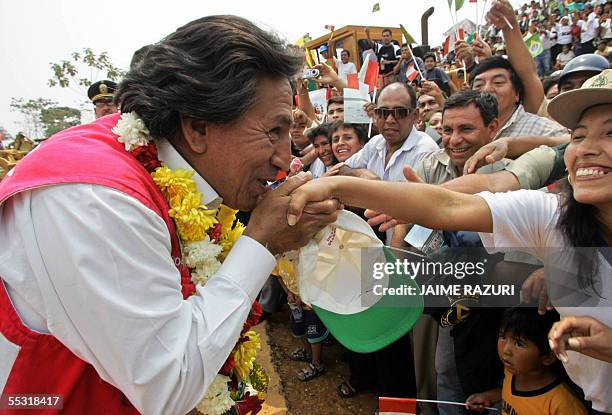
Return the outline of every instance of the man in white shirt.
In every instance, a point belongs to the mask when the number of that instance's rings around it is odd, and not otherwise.
[[[350,54],[349,50],[343,50],[341,53],[341,57],[340,61],[336,60],[336,64],[338,69],[338,76],[342,79],[346,81],[349,74],[356,74],[357,72],[356,66],[353,62],[349,62]]]
[[[403,170],[404,166],[414,167],[423,157],[439,148],[433,139],[426,134],[417,130],[413,125],[418,121],[419,113],[415,91],[410,85],[396,82],[387,85],[379,92],[375,114],[375,125],[382,134],[372,137],[364,147],[345,162],[348,167],[359,169],[364,168],[369,170],[379,176],[383,181],[405,181]],[[391,242],[392,230],[387,232],[387,242]]]
[[[183,300],[182,277],[187,270],[179,252],[176,258],[177,236],[165,203],[148,173],[118,139],[112,127],[119,119],[118,113],[104,117],[91,124],[76,127],[51,138],[21,161],[0,185],[0,391],[14,393],[58,393],[58,385],[64,387],[63,405],[66,413],[108,413],[185,414],[200,401],[234,347],[255,298],[274,267],[276,254],[305,245],[319,229],[334,221],[337,202],[328,200],[312,207],[312,213],[295,225],[295,218],[287,218],[288,193],[307,179],[300,174],[272,192],[267,186],[280,170],[288,170],[290,158],[291,90],[289,79],[301,69],[301,58],[283,46],[277,38],[244,19],[231,16],[210,16],[187,24],[152,47],[139,65],[127,74],[116,95],[123,112],[137,114],[156,145],[160,160],[172,169],[195,171],[194,180],[203,205],[215,210],[222,201],[228,207],[253,212],[243,236],[238,238],[222,265],[195,294]],[[36,346],[49,353],[44,343],[54,344],[53,358],[44,360],[28,352],[40,337]],[[96,166],[109,157],[124,167],[118,182],[115,164]],[[71,391],[78,390],[85,379],[92,388],[75,398]],[[69,178],[36,186],[51,174]],[[36,167],[42,174],[31,176],[32,185],[23,178]],[[76,172],[65,166],[73,163],[84,168]],[[155,189],[140,194],[130,189]],[[20,336],[6,328],[20,328]],[[148,197],[157,198],[155,203],[145,203]],[[90,179],[101,171],[109,174]],[[32,341],[22,342],[25,332]],[[69,360],[57,360],[60,353]]]

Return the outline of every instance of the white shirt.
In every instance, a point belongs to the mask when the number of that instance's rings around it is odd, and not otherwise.
[[[171,257],[170,235],[161,217],[130,196],[108,187],[83,184],[70,184],[45,187],[17,194],[0,207],[0,274],[6,283],[9,295],[21,319],[32,330],[52,334],[80,358],[92,364],[101,377],[121,390],[142,414],[183,414],[189,412],[203,396],[235,344],[254,300],[275,265],[274,257],[259,243],[246,236],[240,238],[219,270],[197,294],[186,300],[182,299],[179,273]],[[4,386],[19,348],[0,335],[0,391]],[[193,170],[165,140],[158,146],[160,157],[171,167]],[[221,199],[197,173],[194,178],[206,204],[217,205]]]
[[[563,45],[572,43],[572,39],[571,26],[569,25],[564,26],[558,23],[557,28],[557,43]]]
[[[338,71],[338,75],[341,79],[346,80],[347,80],[347,76],[350,74],[356,74],[357,70],[355,64],[352,62],[347,62],[345,65],[341,60],[337,60],[336,63]]]
[[[426,155],[438,150],[438,146],[432,138],[426,134],[417,130],[413,127],[409,135],[403,143],[401,147],[392,154],[386,166],[385,165],[385,160],[387,153],[386,141],[382,134],[372,137],[361,150],[345,161],[346,165],[352,168],[365,168],[377,174],[382,180],[399,182],[406,181],[403,172],[403,167],[407,165],[414,168],[419,161],[423,159]],[[387,242],[390,243],[393,232],[393,228],[386,231]]]
[[[406,180],[403,174],[403,167],[407,165],[413,167],[426,155],[439,149],[434,140],[426,134],[417,130],[413,127],[409,135],[400,148],[392,154],[387,165],[385,167],[385,160],[387,153],[387,149],[386,142],[382,134],[380,134],[370,139],[368,143],[358,152],[345,161],[346,165],[352,168],[365,168],[375,173],[384,181],[392,181],[401,182]]]
[[[317,157],[311,164],[309,170],[312,174],[314,180],[323,176],[327,170],[327,168],[321,160]]]
[[[544,262],[546,267],[554,267],[558,264],[548,262],[553,258],[559,259],[559,256],[555,256],[552,248],[566,249],[569,245],[557,226],[559,211],[559,199],[557,195],[533,190],[520,190],[515,192],[495,193],[484,192],[479,194],[487,203],[491,211],[493,222],[493,234],[481,234],[482,242],[489,252],[508,252],[514,248],[532,255]],[[612,396],[609,392],[610,380],[612,376],[612,364],[601,361],[572,351],[568,351],[569,362],[564,365],[567,372],[574,382],[583,389],[586,399],[593,402],[593,409],[603,412],[612,412]],[[612,267],[598,251],[599,273],[602,283],[600,291],[601,297],[595,307],[555,307],[562,316],[580,316],[589,315],[612,327]],[[556,277],[558,273],[551,273],[546,276],[552,279]]]
[[[581,29],[580,42],[583,43],[590,41],[594,39],[596,35],[596,30],[599,26],[599,19],[594,17],[589,17],[587,21],[581,20],[578,21],[578,25]]]

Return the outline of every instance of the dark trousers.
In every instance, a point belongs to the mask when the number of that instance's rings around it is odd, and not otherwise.
[[[593,40],[580,44],[580,55],[586,54],[590,54],[595,52],[596,48],[595,48]]]
[[[358,392],[372,388],[376,389],[377,395],[387,397],[416,397],[416,384],[412,350],[409,335],[407,334],[394,343],[376,352],[364,354],[348,351],[348,361],[350,372],[350,383]]]

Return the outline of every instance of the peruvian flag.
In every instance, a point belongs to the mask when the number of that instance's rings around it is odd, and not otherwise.
[[[358,75],[359,81],[369,85],[369,92],[372,92],[374,88],[377,84],[379,71],[379,67],[378,63],[367,59],[362,66]]]
[[[417,400],[408,398],[401,398],[379,397],[379,415],[416,415],[417,411]]]
[[[446,39],[444,44],[444,48],[443,52],[445,57],[449,53],[455,49],[455,43],[459,41],[463,41],[464,39],[464,32],[463,28],[461,28],[456,31],[452,32]]]
[[[359,89],[359,78],[357,73],[353,73],[355,74],[348,74],[347,77],[347,87],[353,89]]]
[[[335,30],[335,26],[333,25],[325,25],[325,29],[333,32]]]
[[[408,67],[406,71],[406,77],[410,83],[411,82],[414,81],[419,74],[419,73],[415,68],[415,67],[414,63],[411,63]]]

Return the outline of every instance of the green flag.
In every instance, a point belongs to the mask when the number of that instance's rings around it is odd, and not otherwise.
[[[406,40],[406,43],[409,44],[417,43],[415,40],[408,32],[402,24],[400,24],[400,29]]]
[[[464,4],[464,0],[455,0],[455,10],[458,11]]]
[[[524,41],[527,46],[530,53],[534,58],[540,55],[543,51],[543,45],[538,33],[530,34],[529,33],[524,37]]]
[[[372,9],[372,13],[380,11],[380,3],[378,2],[376,3],[375,3]]]

